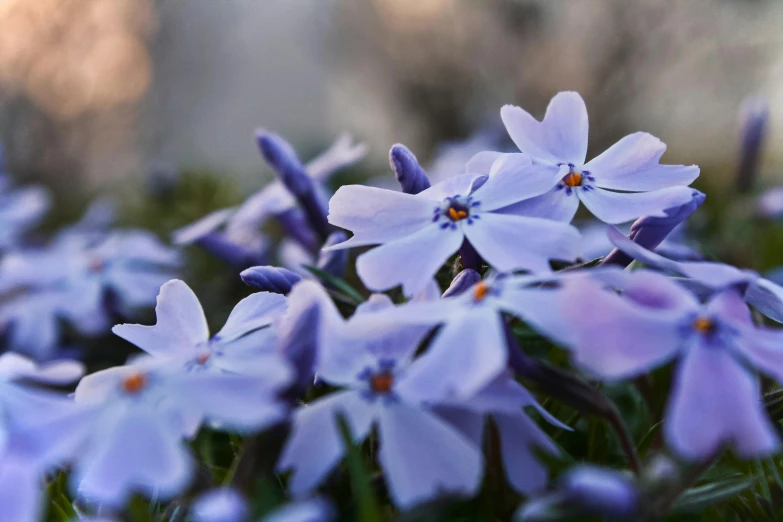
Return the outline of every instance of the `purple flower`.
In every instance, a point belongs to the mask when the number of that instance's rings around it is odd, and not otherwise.
[[[579,234],[572,226],[544,219],[501,214],[496,211],[510,204],[542,193],[550,187],[553,179],[551,170],[529,165],[529,160],[511,155],[494,164],[488,176],[464,175],[449,179],[415,195],[377,188],[354,185],[341,187],[330,201],[329,218],[331,224],[353,231],[354,237],[331,249],[381,244],[357,259],[357,272],[366,286],[375,291],[387,290],[402,283],[405,295],[412,295],[423,289],[451,255],[458,251],[466,239],[493,268],[502,271],[524,269],[550,272],[549,259],[573,259],[579,250]]]
[[[672,390],[664,421],[664,431],[667,441],[678,454],[689,459],[703,459],[712,456],[725,445],[731,445],[741,457],[748,458],[770,454],[778,448],[778,437],[761,404],[759,380],[752,368],[783,382],[783,332],[754,326],[748,308],[737,291],[730,288],[717,293],[704,306],[687,290],[666,276],[645,270],[631,272],[621,296],[585,278],[576,280],[564,289],[561,307],[570,318],[568,327],[573,331],[570,347],[578,364],[595,375],[611,380],[628,378],[643,374],[672,360],[678,361]]]
[[[363,309],[347,323],[328,309],[322,312],[322,334],[316,371],[320,380],[343,389],[297,409],[293,415],[292,433],[278,462],[278,470],[294,470],[288,488],[296,497],[305,494],[318,485],[339,462],[345,451],[337,423],[337,415],[344,415],[354,442],[364,441],[375,424],[378,428],[380,443],[379,459],[391,497],[396,505],[405,509],[447,492],[470,496],[478,490],[482,473],[482,451],[469,439],[439,418],[425,403],[421,395],[409,386],[408,374],[417,364],[412,358],[426,330],[401,328],[385,318],[385,311],[392,304],[386,299],[379,312],[377,306]],[[298,285],[310,286],[313,293],[318,292],[313,282],[303,282]]]
[[[72,361],[54,362],[39,366],[31,361],[13,353],[0,354],[0,404],[3,414],[0,424],[0,510],[4,519],[22,522],[32,522],[40,520],[45,475],[60,463],[56,454],[51,452],[50,446],[33,443],[42,434],[56,438],[60,434],[49,432],[48,421],[68,411],[72,404],[71,400],[63,396],[24,385],[21,381],[47,385],[64,385],[79,378],[85,370],[80,363]]]
[[[157,322],[154,326],[131,324],[116,325],[111,329],[115,334],[134,344],[152,356],[168,360],[181,365],[189,371],[227,373],[263,376],[276,387],[281,387],[290,381],[291,373],[284,360],[276,354],[277,333],[271,324],[283,315],[286,305],[286,296],[268,292],[258,292],[240,301],[232,311],[222,329],[215,336],[210,336],[205,315],[197,297],[184,281],[172,280],[161,286],[156,308]]]
[[[437,301],[414,302],[385,311],[386,319],[395,321],[399,324],[436,326],[442,325],[427,349],[418,359],[416,366],[406,373],[411,386],[416,386],[421,394],[433,400],[456,398],[465,399],[474,395],[505,371],[508,363],[508,350],[506,345],[503,314],[507,313],[521,318],[534,328],[548,336],[560,341],[565,341],[570,330],[562,327],[568,322],[558,307],[560,301],[559,288],[541,288],[541,282],[555,282],[561,285],[569,280],[583,277],[624,278],[620,269],[597,270],[559,273],[536,276],[500,276],[476,283],[458,295]]]
[[[283,419],[287,409],[276,397],[277,388],[266,380],[254,375],[241,375],[222,372],[188,371],[164,358],[144,356],[135,358],[132,364],[99,371],[82,379],[75,391],[76,411],[48,424],[48,434],[42,437],[61,457],[72,461],[72,484],[87,501],[114,507],[122,506],[134,491],[166,500],[177,494],[189,484],[194,470],[193,463],[184,441],[194,435],[203,421],[227,430],[244,432],[260,430]]]
[[[625,236],[613,227],[609,227],[606,232],[610,240],[617,248],[629,256],[642,262],[647,266],[689,279],[685,282],[692,290],[704,295],[730,287],[734,287],[743,295],[745,300],[764,315],[778,322],[783,322],[783,288],[753,271],[739,269],[732,266],[714,262],[700,261],[674,261],[644,248]]]
[[[613,224],[626,222],[641,216],[665,217],[664,210],[687,203],[691,198],[691,191],[687,187],[699,174],[698,166],[662,165],[658,163],[667,146],[650,134],[640,132],[628,135],[597,157],[585,163],[588,139],[588,118],[584,102],[577,92],[561,92],[551,100],[543,121],[538,121],[521,108],[506,104],[501,110],[501,117],[511,138],[523,153],[529,155],[536,164],[545,165],[557,174],[558,181],[544,194],[512,206],[505,211],[521,215],[547,217],[566,222],[572,221],[581,200],[599,220]]]

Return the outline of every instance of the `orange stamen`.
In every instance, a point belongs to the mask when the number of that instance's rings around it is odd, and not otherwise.
[[[567,186],[571,187],[575,187],[580,186],[582,177],[581,173],[572,171],[563,178],[563,183]]]
[[[464,219],[468,217],[468,213],[466,211],[462,210],[457,210],[452,207],[451,206],[448,210],[449,217],[454,221],[458,221]]]
[[[136,373],[131,374],[122,381],[122,387],[125,392],[135,394],[142,390],[146,384],[146,376],[142,373]]]
[[[483,300],[489,292],[489,286],[483,282],[479,282],[474,289],[474,300],[479,301]]]
[[[370,385],[372,389],[375,393],[382,394],[390,392],[394,383],[394,376],[390,373],[378,373],[380,374],[373,375],[370,380]]]
[[[714,327],[714,323],[708,318],[703,317],[699,317],[694,321],[693,326],[696,331],[702,334],[710,332]]]

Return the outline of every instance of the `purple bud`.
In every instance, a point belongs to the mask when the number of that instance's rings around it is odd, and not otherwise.
[[[401,144],[394,144],[391,149],[389,156],[390,164],[401,187],[403,192],[411,194],[417,194],[425,190],[431,186],[430,182],[426,173],[419,164],[417,158],[408,148]]]
[[[484,260],[481,257],[466,237],[459,250],[459,253],[463,268],[468,269],[472,269],[476,271],[480,270]]]
[[[277,214],[276,213],[275,218],[283,230],[286,235],[298,243],[308,251],[314,253],[318,252],[320,248],[319,241],[317,237],[310,226],[306,217],[299,208],[293,208]]]
[[[481,280],[481,275],[476,271],[472,269],[465,269],[458,273],[455,277],[447,290],[440,296],[443,298],[453,297],[461,294],[466,290],[477,283]]]
[[[561,479],[561,487],[569,504],[573,504],[581,510],[597,516],[624,518],[634,515],[638,509],[639,497],[637,489],[629,478],[615,471],[591,466],[578,466],[568,471]]]
[[[672,231],[695,211],[705,201],[705,194],[692,188],[692,200],[682,205],[665,210],[666,217],[660,217],[644,216],[632,224],[629,238],[638,244],[651,251],[655,250]],[[614,249],[602,260],[601,265],[613,265],[628,266],[634,259],[618,249]]]
[[[326,208],[315,187],[313,179],[309,176],[291,145],[279,136],[259,129],[256,135],[258,147],[266,161],[273,167],[284,186],[297,200],[316,233],[323,239],[327,237],[329,229]]]
[[[319,269],[333,276],[342,277],[344,273],[348,260],[348,249],[323,251],[320,252],[316,266]],[[344,242],[347,238],[346,234],[341,231],[335,231],[330,234],[325,242],[324,247],[329,247]]]
[[[216,232],[210,232],[197,239],[194,243],[219,259],[234,267],[242,269],[253,266],[265,264],[267,261],[265,252],[261,252],[245,248],[234,243],[227,239],[222,233]]]
[[[314,369],[319,338],[321,314],[319,305],[316,301],[298,309],[296,316],[288,318],[288,322],[282,331],[280,340],[278,345],[280,353],[284,355],[294,366],[296,373],[294,388],[300,391],[307,389],[313,382]]]
[[[767,132],[769,117],[769,108],[765,99],[757,96],[752,96],[745,99],[740,108],[740,114],[741,130],[740,159],[737,173],[736,188],[739,193],[746,193],[750,191],[757,176],[759,163]]]
[[[291,271],[284,268],[271,266],[255,266],[245,270],[240,273],[240,277],[245,284],[261,291],[264,291],[287,295],[290,291],[294,284],[302,280],[301,276]]]

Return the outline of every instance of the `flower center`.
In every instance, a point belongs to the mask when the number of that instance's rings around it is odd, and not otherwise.
[[[144,374],[139,372],[135,372],[127,377],[122,381],[122,386],[123,390],[127,393],[134,394],[138,393],[145,387],[147,380]]]
[[[469,210],[466,206],[456,203],[452,203],[452,205],[448,208],[447,213],[449,218],[453,221],[459,221],[465,219],[469,217]]]
[[[565,185],[569,187],[576,187],[581,185],[582,179],[582,174],[572,169],[566,176],[564,176],[562,180]]]
[[[385,394],[390,392],[394,383],[394,377],[392,373],[388,372],[382,372],[374,375],[370,378],[370,386],[373,392],[377,394]]]
[[[197,356],[196,361],[198,364],[203,365],[207,363],[210,358],[210,352],[206,351],[204,351]]]
[[[701,334],[707,334],[712,333],[715,329],[716,325],[710,318],[704,317],[698,317],[693,321],[693,326],[694,330]]]
[[[485,282],[481,281],[475,285],[474,290],[474,301],[482,301],[486,297],[489,292],[489,286]]]

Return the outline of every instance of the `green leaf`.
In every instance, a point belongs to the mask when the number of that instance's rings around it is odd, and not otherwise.
[[[340,291],[352,300],[357,305],[365,301],[365,298],[360,293],[344,280],[340,278],[325,272],[315,267],[308,265],[302,265],[304,268],[312,273],[320,279],[326,284]]]
[[[699,511],[715,504],[728,500],[749,488],[753,485],[753,479],[743,479],[739,480],[731,480],[713,483],[689,489],[683,494],[673,503],[672,508],[673,512]]]
[[[352,493],[357,501],[357,513],[356,519],[365,522],[381,522],[381,516],[378,507],[378,503],[371,486],[371,479],[370,474],[362,458],[359,446],[354,444],[348,423],[343,415],[338,415],[337,419],[344,445],[346,449],[346,461],[351,479]]]

